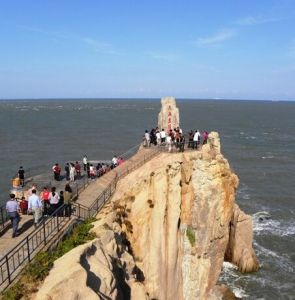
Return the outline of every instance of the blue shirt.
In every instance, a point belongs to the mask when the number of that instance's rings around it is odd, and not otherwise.
[[[19,206],[16,200],[15,200],[9,199],[11,200],[8,200],[6,204],[6,208],[7,212],[11,213],[12,212],[17,212],[19,210]]]

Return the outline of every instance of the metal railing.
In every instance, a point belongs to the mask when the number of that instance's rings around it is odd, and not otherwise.
[[[14,280],[20,272],[22,268],[26,263],[31,261],[33,257],[49,243],[61,234],[62,230],[69,224],[72,216],[84,220],[97,214],[108,200],[111,198],[115,191],[118,180],[124,177],[150,160],[158,154],[164,151],[167,151],[167,147],[162,146],[155,147],[140,160],[135,162],[132,162],[130,166],[120,169],[120,167],[112,170],[115,172],[115,177],[99,196],[94,200],[90,207],[87,207],[79,203],[74,203],[70,205],[63,205],[56,210],[53,214],[42,221],[36,230],[35,230],[26,237],[4,256],[0,260],[0,290],[7,288]],[[123,158],[127,159],[132,156],[133,151],[125,154]],[[81,190],[77,189],[76,196],[74,193],[74,198],[76,198]],[[85,190],[86,186],[85,185],[80,188]],[[139,149],[137,145],[135,149]]]
[[[43,220],[34,231],[27,236],[3,257],[0,260],[0,290],[4,289],[11,284],[20,272],[23,266],[27,263],[31,261],[36,254],[40,251],[49,243],[56,238],[56,237],[67,225],[71,218],[71,213],[68,205],[63,205],[57,209],[53,212],[51,216]],[[80,206],[80,211],[83,209],[84,211],[89,209],[82,208]],[[81,217],[83,215],[81,212]]]

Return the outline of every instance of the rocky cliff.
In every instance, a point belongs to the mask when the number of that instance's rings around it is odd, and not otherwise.
[[[239,181],[220,151],[220,143],[218,134],[213,132],[209,136],[209,142],[201,150],[182,153],[162,153],[120,181],[111,202],[98,214],[94,229],[98,238],[75,249],[56,261],[54,267],[36,296],[37,299],[64,299],[65,294],[67,299],[184,299],[234,299],[233,294],[224,287],[217,284],[224,259],[233,263],[244,273],[258,270],[258,262],[252,248],[252,224],[251,217],[243,213],[235,203],[235,194]]]

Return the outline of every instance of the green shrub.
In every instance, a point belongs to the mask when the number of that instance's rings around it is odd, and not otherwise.
[[[195,233],[192,227],[188,226],[186,231],[186,235],[192,247],[195,245]]]

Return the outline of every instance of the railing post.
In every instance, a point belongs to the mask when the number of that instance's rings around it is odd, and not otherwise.
[[[44,241],[45,246],[47,244],[46,237],[45,223],[43,220],[43,227]]]
[[[59,217],[57,212],[56,216],[57,220],[57,229],[59,232],[60,227],[59,229]]]
[[[27,252],[28,250],[28,259],[30,263],[31,260],[30,253],[29,242],[28,235],[26,238],[27,250],[28,248]]]
[[[104,195],[103,193],[104,199],[104,204],[106,201],[106,192],[104,190]]]
[[[78,217],[80,220],[80,204],[78,204]]]
[[[7,255],[5,256],[6,260],[7,269],[8,281],[10,285],[11,283],[10,268],[9,269],[8,255],[7,257]]]

